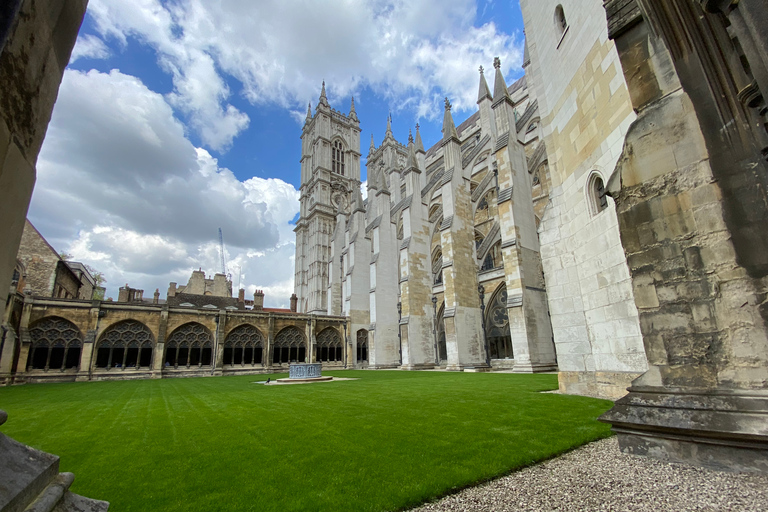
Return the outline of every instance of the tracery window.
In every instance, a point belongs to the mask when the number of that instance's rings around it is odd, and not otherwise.
[[[297,328],[293,326],[289,326],[280,331],[275,338],[273,350],[273,363],[306,362],[306,344],[304,334]]]
[[[244,366],[248,365],[251,366],[263,364],[263,358],[264,338],[260,331],[251,325],[245,324],[235,328],[227,335],[224,347],[223,358],[223,364],[232,366],[237,365]]]
[[[514,357],[511,339],[509,323],[506,304],[507,302],[507,294],[505,285],[501,285],[500,289],[496,292],[487,307],[486,320],[486,333],[491,359],[510,359]]]
[[[82,345],[82,337],[77,327],[70,322],[61,318],[51,317],[42,320],[29,330],[30,337],[32,342],[27,365],[28,369],[40,369],[44,370],[55,369],[64,370],[70,368],[78,368],[79,364]]]
[[[154,339],[151,332],[147,326],[137,320],[125,320],[111,326],[105,330],[97,346],[96,367],[109,369],[116,368],[124,369],[129,368],[151,367]]]
[[[357,357],[356,359],[358,363],[368,362],[368,331],[364,329],[357,330],[356,340],[357,338]]]
[[[337,330],[330,326],[319,333],[316,338],[315,355],[315,361],[320,362],[343,362],[343,345],[341,339]]]
[[[485,257],[482,265],[480,271],[486,271],[501,267],[503,263],[501,252],[501,242],[499,241],[493,246],[489,249],[488,253]]]
[[[212,366],[212,337],[210,331],[199,323],[191,322],[181,326],[173,331],[166,344],[164,364],[166,368],[171,367],[177,368],[181,366],[189,368],[193,366]]]
[[[339,174],[344,175],[345,173],[345,156],[342,143],[339,139],[333,142],[332,149],[332,171]]]

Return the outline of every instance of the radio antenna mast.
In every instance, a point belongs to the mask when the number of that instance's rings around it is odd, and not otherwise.
[[[218,230],[219,238],[220,252],[221,266],[221,270],[222,274],[227,274],[225,259],[224,246],[222,229],[220,227]]]

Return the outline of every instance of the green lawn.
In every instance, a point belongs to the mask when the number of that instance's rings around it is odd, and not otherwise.
[[[8,412],[9,420],[0,430],[18,440],[61,457],[61,470],[75,472],[74,492],[111,502],[111,511],[190,511],[393,510],[410,507],[455,490],[505,473],[610,434],[609,427],[595,419],[612,405],[609,401],[538,392],[557,388],[556,375],[373,371],[325,372],[358,380],[309,385],[267,386],[252,384],[267,377],[251,376],[31,385],[0,388],[0,408]]]

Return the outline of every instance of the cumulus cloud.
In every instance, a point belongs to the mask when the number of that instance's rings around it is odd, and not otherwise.
[[[246,280],[243,284],[283,290],[285,282],[292,278],[293,233],[289,224],[298,210],[298,193],[293,186],[278,179],[252,178],[242,183],[204,149],[195,147],[184,135],[184,128],[163,96],[149,90],[139,79],[114,70],[109,73],[65,71],[56,107],[38,163],[38,178],[29,217],[57,247],[103,271],[112,287],[128,282],[143,289],[163,288],[172,280],[185,283],[192,269],[202,267],[210,272],[219,270],[218,227],[224,230],[229,260],[236,264]],[[270,300],[286,302],[290,294]]]
[[[226,147],[248,123],[247,116],[228,103],[231,92],[225,78],[236,78],[244,96],[253,104],[277,104],[292,110],[302,123],[307,101],[316,99],[320,81],[325,79],[331,102],[339,102],[366,85],[391,102],[395,110],[412,109],[417,116],[433,118],[441,114],[441,97],[448,95],[457,111],[476,109],[477,66],[489,64],[494,56],[501,56],[505,73],[521,63],[523,38],[503,33],[492,23],[475,27],[476,7],[474,0],[376,0],[358,1],[336,0],[320,2],[273,0],[189,0],[164,6],[159,0],[139,0],[130,3],[119,0],[92,0],[88,9],[102,35],[124,41],[127,36],[136,37],[157,49],[162,67],[173,76],[175,88],[169,101],[190,117],[192,126],[200,133],[203,141],[214,149]]]
[[[74,62],[81,58],[104,59],[110,56],[110,51],[106,44],[98,37],[88,34],[79,36],[74,47],[71,55],[70,62]]]

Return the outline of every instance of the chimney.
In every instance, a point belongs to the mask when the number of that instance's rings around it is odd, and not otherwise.
[[[167,294],[167,297],[175,297],[177,288],[177,283],[175,282],[170,282]]]
[[[154,292],[153,304],[158,304],[159,302],[159,298],[160,294],[159,289],[155,289],[157,290]]]
[[[241,309],[244,308],[245,298],[245,290],[241,288],[239,289],[238,298],[238,303]]]
[[[295,293],[291,295],[290,300],[290,308],[292,312],[296,312],[297,311],[297,307],[298,299],[297,295]]]
[[[127,283],[126,283],[125,287],[120,287],[119,290],[118,298],[118,302],[129,302],[130,298],[129,296],[130,290],[130,289]]]
[[[264,294],[265,293],[261,290],[256,290],[254,293],[254,299],[253,310],[255,311],[259,310],[263,310]]]

